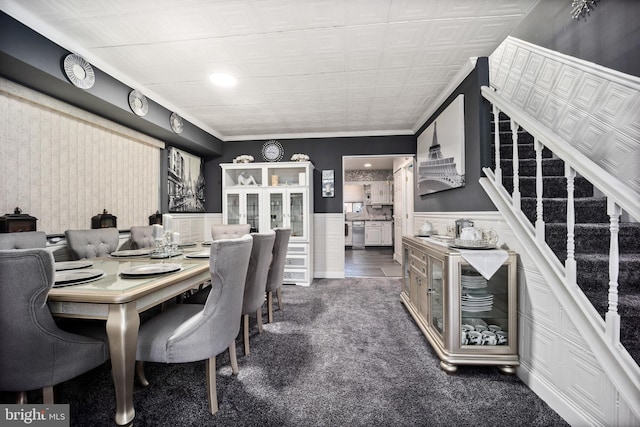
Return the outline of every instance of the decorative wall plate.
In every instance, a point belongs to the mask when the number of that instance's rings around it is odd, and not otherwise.
[[[284,150],[282,145],[278,141],[274,140],[269,140],[263,144],[262,151],[262,155],[265,161],[276,162],[282,160],[284,154]]]
[[[183,119],[175,112],[171,114],[170,119],[170,124],[172,129],[175,133],[180,134],[183,130]]]
[[[141,117],[146,115],[148,111],[148,102],[146,97],[139,91],[134,89],[129,93],[128,100],[129,105],[131,109],[136,115]]]
[[[72,84],[82,89],[89,89],[95,84],[95,74],[93,69],[89,63],[85,59],[78,55],[74,54],[69,54],[64,58],[64,62],[63,64],[65,73]]]

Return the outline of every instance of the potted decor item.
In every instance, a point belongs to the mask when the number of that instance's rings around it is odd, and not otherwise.
[[[300,153],[297,153],[292,155],[291,160],[292,161],[304,162],[309,160],[310,159],[308,155]]]
[[[239,155],[241,156],[237,156],[233,161],[233,163],[249,163],[254,161],[254,157],[250,155]]]

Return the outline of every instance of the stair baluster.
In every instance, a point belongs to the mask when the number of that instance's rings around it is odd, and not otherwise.
[[[577,267],[575,257],[575,218],[574,195],[574,183],[576,171],[565,163],[565,176],[567,180],[567,258],[565,262],[565,272],[567,279],[568,285],[572,287],[577,287]]]
[[[495,157],[495,169],[494,173],[495,177],[495,181],[502,186],[502,170],[500,162],[500,139],[499,118],[500,110],[493,104],[494,126],[494,135]]]
[[[607,213],[610,218],[610,238],[609,261],[609,279],[608,306],[608,310],[605,316],[605,330],[613,345],[620,344],[620,316],[618,312],[618,285],[619,263],[619,220],[621,213],[621,208],[611,198],[607,198]]]
[[[545,242],[545,223],[543,217],[543,182],[542,175],[543,177],[542,164],[542,156],[543,144],[536,138],[534,138],[534,145],[536,160],[536,220],[535,225],[536,233],[536,237],[539,242]]]
[[[513,188],[512,197],[514,209],[518,212],[521,210],[521,198],[519,184],[519,171],[518,148],[518,131],[519,125],[514,121],[516,120],[511,119],[510,122],[511,125],[513,153]]]

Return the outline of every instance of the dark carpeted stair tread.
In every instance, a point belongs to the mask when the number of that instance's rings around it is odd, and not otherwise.
[[[542,165],[542,172],[543,176],[559,176],[563,178],[565,170],[564,163],[562,160],[549,158],[543,158],[541,163]],[[537,172],[537,163],[535,159],[520,159],[518,163],[519,173],[518,171],[519,176],[530,176],[535,177]],[[511,157],[506,159],[501,159],[501,168],[503,172],[503,175],[513,176],[513,161]]]
[[[518,144],[518,154],[519,160],[524,159],[535,159],[535,150],[533,144]],[[513,145],[510,143],[501,143],[500,148],[500,154],[501,160],[513,158]],[[542,158],[553,158],[553,153],[548,149],[546,148],[542,150]],[[492,144],[492,156],[495,152],[495,145]]]
[[[575,257],[577,268],[577,282],[583,290],[596,289],[608,289],[609,277],[609,259],[608,255],[600,254],[588,254],[576,253]],[[640,271],[640,255],[621,254],[619,257],[619,269],[618,273],[619,293],[625,294],[635,289],[640,289],[640,275],[636,272]],[[566,256],[558,257],[563,263]]]
[[[574,198],[575,214],[575,221],[577,224],[590,223],[609,223],[609,218],[607,214],[607,201],[605,197],[587,197],[585,198]],[[543,218],[546,223],[561,223],[566,222],[567,218],[567,198],[543,198]],[[521,209],[533,224],[535,224],[537,203],[537,199],[533,197],[521,197]]]
[[[610,231],[608,223],[590,223],[586,224],[575,224],[574,231],[574,238],[576,253],[589,254],[608,254],[610,243]],[[640,224],[634,223],[623,223],[619,224],[618,241],[619,252],[624,255],[640,254],[640,247],[637,245],[640,240]],[[546,238],[548,246],[557,254],[562,254],[566,249],[567,228],[566,223],[545,223],[545,230]],[[559,256],[562,261],[564,257]]]
[[[566,178],[562,177],[543,177],[543,197],[560,198],[567,197],[567,191]],[[580,177],[576,177],[574,181],[574,197],[577,198],[589,197],[593,196],[593,185],[584,178]],[[536,177],[525,177],[519,176],[519,188],[522,197],[536,197]],[[513,176],[503,176],[502,181],[504,187],[509,193],[513,192]]]

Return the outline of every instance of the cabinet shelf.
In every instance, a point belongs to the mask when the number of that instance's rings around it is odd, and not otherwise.
[[[491,278],[486,280],[455,250],[436,240],[410,237],[406,236],[403,240],[403,282],[401,299],[419,327],[441,359],[440,367],[448,373],[455,373],[458,365],[496,365],[503,372],[512,374],[519,365],[517,327],[517,255],[509,250],[507,259]],[[462,297],[470,294],[476,298]]]

